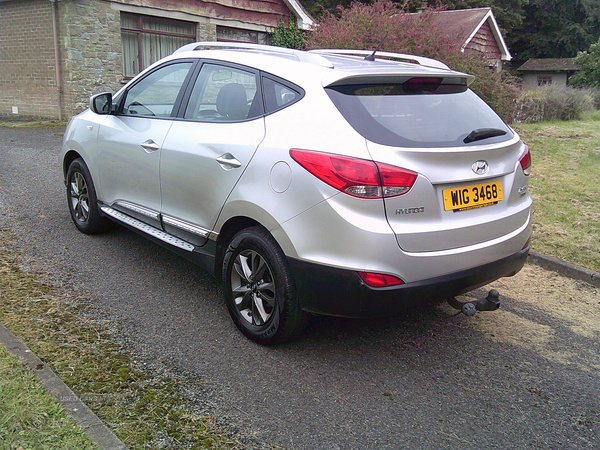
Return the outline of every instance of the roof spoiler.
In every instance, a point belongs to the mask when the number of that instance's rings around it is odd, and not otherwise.
[[[390,60],[411,63],[439,69],[451,70],[448,66],[437,60],[429,58],[406,54],[376,51],[376,56]],[[366,57],[371,55],[374,53],[369,50],[332,49],[318,49],[316,50],[311,50],[307,53],[321,54],[326,55],[359,56]]]

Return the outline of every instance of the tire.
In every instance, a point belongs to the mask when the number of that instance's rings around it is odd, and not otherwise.
[[[108,230],[112,227],[112,223],[107,218],[100,215],[97,204],[97,198],[91,175],[87,166],[82,158],[77,158],[71,163],[67,172],[66,182],[66,188],[68,204],[71,217],[75,225],[82,233],[89,234],[94,234],[104,232]]]
[[[248,338],[263,345],[273,345],[285,342],[297,336],[305,327],[310,316],[299,307],[290,268],[284,253],[271,235],[264,228],[257,226],[240,231],[232,238],[224,255],[222,275],[224,296],[230,314],[238,329]]]

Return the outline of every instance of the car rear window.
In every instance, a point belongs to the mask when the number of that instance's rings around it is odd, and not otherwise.
[[[512,131],[492,109],[474,93],[463,85],[455,85],[441,84],[441,79],[413,80],[400,84],[368,84],[335,86],[326,88],[327,93],[337,108],[350,124],[366,139],[383,145],[424,148],[431,147],[448,147],[505,142],[513,137]],[[471,141],[466,137],[482,130],[494,130],[490,133],[479,133],[476,140]]]

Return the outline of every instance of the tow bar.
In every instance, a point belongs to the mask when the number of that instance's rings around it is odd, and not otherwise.
[[[467,316],[473,316],[478,311],[495,311],[500,307],[499,294],[498,290],[492,289],[485,298],[482,298],[476,301],[463,303],[453,297],[448,299],[447,301],[450,306],[460,311]]]

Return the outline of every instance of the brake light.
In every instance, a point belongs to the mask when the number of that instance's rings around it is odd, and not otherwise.
[[[404,84],[434,84],[438,85],[440,84],[442,80],[441,78],[437,78],[431,77],[432,78],[422,77],[413,77],[406,81]]]
[[[531,170],[531,157],[529,148],[526,144],[524,152],[520,158],[519,161],[525,175],[529,177]]]
[[[440,85],[443,79],[439,78],[436,78],[416,77],[410,79],[403,83],[403,87],[405,91],[411,93],[423,91],[426,92],[434,92]]]
[[[322,181],[335,188],[352,196],[360,198],[381,198],[397,196],[407,193],[416,181],[418,174],[414,172],[394,166],[361,159],[326,153],[311,151],[292,149],[289,154],[297,163]]]
[[[394,276],[385,274],[366,272],[358,272],[358,274],[361,278],[368,286],[376,288],[388,287],[405,284],[402,280]]]

